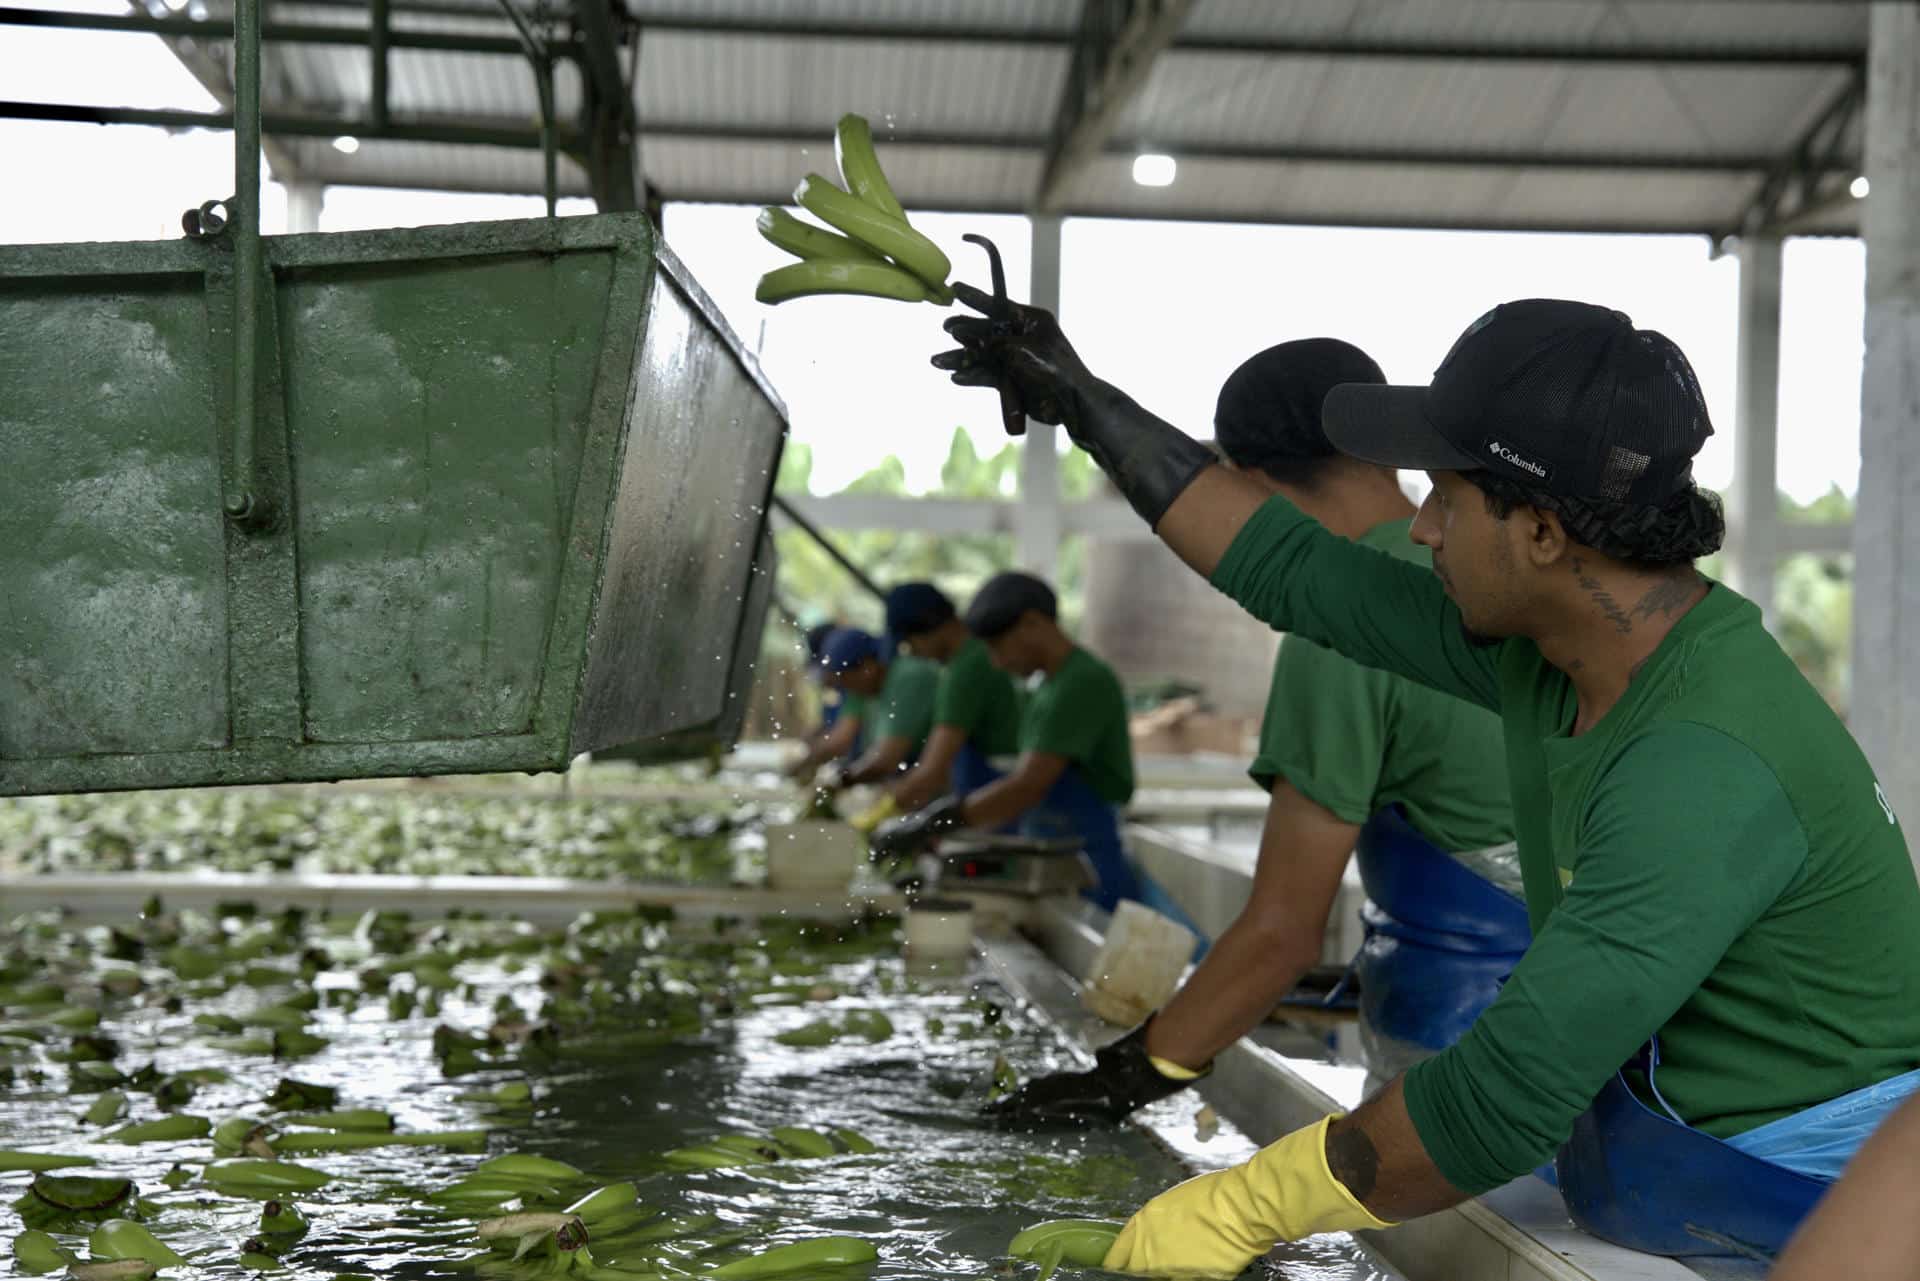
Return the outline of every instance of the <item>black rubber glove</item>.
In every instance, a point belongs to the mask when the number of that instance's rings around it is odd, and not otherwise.
[[[887,820],[876,827],[869,839],[870,853],[875,858],[913,855],[925,850],[940,836],[965,827],[962,800],[958,795],[947,795],[913,813]]]
[[[1095,459],[1138,513],[1153,527],[1200,472],[1219,460],[1209,448],[1142,408],[1128,396],[1088,372],[1048,310],[1011,303],[997,304],[991,296],[965,283],[953,285],[957,298],[987,317],[954,317],[943,326],[961,346],[932,357],[933,366],[949,372],[954,383],[966,386],[1010,386],[1030,417],[1064,426],[1072,440]]]
[[[1025,1129],[1090,1126],[1098,1123],[1117,1124],[1140,1107],[1180,1091],[1194,1082],[1166,1077],[1152,1063],[1145,1048],[1146,1022],[1096,1053],[1096,1067],[1084,1073],[1060,1073],[1031,1080],[1014,1093],[985,1107],[984,1113],[1014,1128]]]

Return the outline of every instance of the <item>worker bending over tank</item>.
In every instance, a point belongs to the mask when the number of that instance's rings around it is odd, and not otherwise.
[[[1276,662],[1251,777],[1271,793],[1249,901],[1176,995],[1146,1023],[1099,1053],[1094,1070],[1033,1080],[991,1110],[1020,1124],[1118,1120],[1139,1106],[1176,1091],[1206,1072],[1214,1056],[1257,1025],[1322,956],[1325,931],[1349,859],[1356,851],[1370,902],[1363,911],[1368,936],[1357,962],[1368,1065],[1379,1072],[1452,1044],[1492,1000],[1529,938],[1524,904],[1453,856],[1510,844],[1512,833],[1498,719],[1489,712],[1388,672],[1363,667],[1302,636],[1285,637]],[[1340,455],[1321,425],[1321,402],[1335,384],[1385,382],[1375,362],[1349,343],[1322,338],[1281,344],[1242,363],[1219,392],[1214,436],[1237,472],[1264,492],[1282,495],[1334,533],[1425,568],[1428,554],[1407,539],[1413,508],[1392,469]]]
[[[1120,809],[1133,795],[1134,775],[1125,698],[1113,669],[1073,641],[1058,624],[1056,595],[1044,582],[1022,572],[1005,572],[986,582],[967,609],[964,626],[985,644],[995,665],[1019,679],[1040,678],[1027,697],[1019,734],[1020,759],[1009,774],[969,793],[949,792],[917,811],[885,822],[873,833],[872,847],[877,854],[913,854],[928,848],[941,836],[968,828],[995,829],[1016,821],[1021,835],[1042,839],[1079,838],[1099,880],[1089,897],[1109,910],[1122,899],[1139,899],[1141,886],[1125,858],[1120,835]]]
[[[1500,994],[1458,1043],[1409,1071],[1350,1115],[1325,1118],[1274,1143],[1245,1164],[1174,1187],[1133,1216],[1105,1263],[1119,1271],[1233,1274],[1277,1241],[1431,1213],[1521,1176],[1556,1154],[1561,1195],[1583,1228],[1630,1247],[1668,1254],[1777,1251],[1876,1121],[1920,1079],[1920,892],[1899,823],[1856,743],[1764,628],[1756,606],[1693,569],[1722,539],[1720,510],[1693,482],[1692,460],[1712,430],[1696,378],[1677,345],[1602,306],[1530,299],[1493,309],[1461,335],[1428,386],[1339,386],[1322,415],[1333,445],[1365,462],[1428,470],[1434,485],[1411,529],[1432,554],[1432,572],[1338,537],[1087,371],[1048,312],[1015,306],[996,318],[947,321],[961,347],[933,358],[963,385],[996,386],[1042,420],[1063,423],[1167,545],[1259,619],[1500,714],[1533,942]],[[994,306],[980,291],[962,288],[969,306]]]
[[[864,747],[863,725],[866,701],[856,694],[830,688],[826,683],[822,654],[825,640],[841,627],[832,621],[808,627],[803,637],[808,653],[806,672],[822,685],[822,713],[819,725],[804,737],[805,753],[788,768],[788,777],[810,783],[824,761],[838,760],[850,763],[860,756]]]
[[[821,665],[824,684],[844,697],[851,695],[862,701],[861,732],[869,744],[857,760],[833,767],[820,776],[818,785],[832,792],[857,784],[885,780],[911,767],[927,741],[931,728],[939,668],[922,659],[885,652],[877,639],[865,631],[842,627],[827,637],[822,646]],[[812,747],[794,769],[795,776],[808,779],[837,754],[832,739]]]

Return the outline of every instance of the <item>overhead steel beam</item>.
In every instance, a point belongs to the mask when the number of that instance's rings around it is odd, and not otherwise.
[[[234,23],[225,19],[195,19],[170,15],[76,13],[0,6],[0,26],[128,32],[209,41],[231,41]],[[387,47],[459,53],[522,55],[522,46],[514,34],[490,35],[418,31],[398,28],[387,31]],[[321,24],[264,23],[263,41],[372,48],[377,40],[374,28],[338,27]],[[551,47],[555,56],[576,57],[580,51],[571,42],[558,42]]]
[[[1836,199],[1848,199],[1847,185],[1863,171],[1863,159],[1850,143],[1854,140],[1866,106],[1866,78],[1863,70],[1848,77],[1791,147],[1775,158],[1752,200],[1721,238],[1744,235],[1777,234],[1791,229],[1828,210]],[[1846,180],[1836,185],[1831,181],[1836,175]]]
[[[521,125],[426,121],[390,121],[385,130],[369,131],[363,121],[337,117],[267,114],[262,117],[262,132],[286,136],[332,138],[348,132],[364,138],[411,142],[539,149],[542,144],[539,129]],[[167,109],[105,108],[85,105],[0,101],[0,118],[74,123],[143,125],[173,129],[232,129],[232,112],[199,112]],[[577,148],[578,138],[571,130],[562,130],[559,140],[563,147]]]
[[[1193,143],[1156,138],[1153,145],[1182,159],[1208,159],[1268,163],[1281,162],[1400,167],[1411,166],[1617,170],[1743,174],[1768,171],[1780,162],[1776,155],[1695,156],[1645,153],[1487,150],[1483,149]],[[810,127],[714,124],[697,122],[648,121],[641,125],[642,134],[663,139],[783,144],[819,146],[825,126]],[[879,141],[892,146],[999,150],[1040,150],[1049,144],[1040,136],[905,129],[885,134]],[[1133,155],[1148,144],[1146,140],[1117,140],[1106,143],[1104,155]],[[1852,162],[1845,156],[1822,158],[1832,173],[1848,170]]]
[[[1337,37],[1183,34],[1172,45],[1178,51],[1203,54],[1320,57],[1358,59],[1649,65],[1720,65],[1736,67],[1864,67],[1865,49],[1650,44],[1598,47],[1583,43],[1538,41],[1485,45],[1455,40],[1415,40],[1344,36]],[[642,17],[641,23],[649,31],[740,37],[1030,47],[1067,50],[1074,46],[1076,32],[1070,28],[1026,27],[944,21],[838,21],[770,15],[747,18],[685,13]],[[491,14],[480,0],[394,0],[396,12],[489,18]],[[300,0],[306,6],[364,11],[369,0]],[[553,11],[565,17],[564,6]]]
[[[1083,0],[1082,16],[1040,181],[1032,203],[1037,213],[1057,213],[1072,183],[1106,147],[1116,126],[1145,83],[1156,57],[1171,44],[1193,9],[1196,0]]]
[[[574,0],[574,20],[580,36],[583,96],[579,129],[585,141],[585,165],[598,209],[602,212],[629,212],[643,209],[645,183],[639,170],[634,97],[620,63],[620,46],[638,37],[619,0]]]

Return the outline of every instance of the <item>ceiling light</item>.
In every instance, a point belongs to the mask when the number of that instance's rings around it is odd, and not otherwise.
[[[1159,153],[1143,153],[1136,156],[1133,162],[1132,177],[1136,184],[1149,187],[1169,187],[1175,180],[1177,165],[1173,156]]]
[[[1864,174],[1852,180],[1848,190],[1854,199],[1863,199],[1868,196],[1870,188],[1869,180]]]
[[[343,135],[335,138],[332,143],[333,148],[342,154],[351,155],[357,152],[360,147],[360,142],[356,137],[349,135]]]

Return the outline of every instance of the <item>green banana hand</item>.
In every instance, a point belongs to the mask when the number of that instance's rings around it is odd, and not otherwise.
[[[271,1148],[280,1155],[296,1155],[338,1151],[356,1151],[388,1146],[429,1146],[472,1152],[484,1150],[487,1132],[479,1130],[403,1133],[382,1133],[363,1130],[322,1130],[282,1133],[271,1140]]]
[[[184,1114],[177,1114],[146,1122],[133,1123],[109,1132],[101,1137],[103,1141],[130,1144],[158,1142],[174,1142],[205,1137],[211,1132],[211,1124],[207,1118]]]
[[[846,192],[818,174],[808,174],[793,193],[797,204],[833,227],[897,263],[926,284],[943,289],[952,264],[941,248],[901,219],[887,214]]]
[[[314,1190],[331,1183],[331,1177],[323,1172],[289,1162],[251,1158],[227,1158],[212,1162],[206,1168],[204,1176],[208,1184],[221,1192],[272,1199],[283,1193]]]
[[[931,301],[931,294],[922,282],[906,272],[887,264],[815,259],[775,269],[762,275],[756,287],[755,300],[770,305],[804,297],[837,294],[865,295],[907,302]]]
[[[21,1232],[13,1240],[12,1251],[18,1270],[26,1274],[37,1275],[52,1272],[68,1266],[77,1260],[75,1254],[43,1231],[29,1229]]]
[[[334,1087],[307,1083],[283,1077],[265,1103],[268,1108],[276,1110],[334,1109],[338,1101],[338,1090]]]
[[[636,1186],[629,1181],[600,1187],[580,1198],[564,1209],[566,1215],[579,1217],[592,1227],[605,1220],[631,1212],[636,1207],[638,1198]]]
[[[792,1126],[783,1126],[772,1129],[771,1136],[782,1146],[791,1150],[800,1157],[815,1158],[836,1155],[838,1151],[831,1138],[814,1131]]]
[[[1078,1267],[1100,1267],[1121,1228],[1121,1224],[1097,1220],[1063,1219],[1036,1224],[1017,1234],[1007,1249],[1010,1256],[1039,1263],[1042,1267],[1037,1281],[1046,1281],[1062,1262]]]
[[[863,1239],[845,1236],[828,1236],[773,1248],[758,1255],[718,1267],[704,1275],[717,1281],[749,1281],[819,1268],[855,1265],[876,1260],[879,1254],[874,1246]]]
[[[762,237],[782,250],[804,260],[823,259],[879,265],[887,265],[880,256],[852,239],[805,222],[778,207],[766,206],[760,212],[755,223]]]
[[[38,1153],[10,1150],[0,1150],[0,1172],[28,1171],[34,1172],[92,1164],[92,1158],[49,1153]]]
[[[184,1264],[186,1259],[157,1238],[142,1225],[126,1219],[110,1219],[94,1229],[89,1238],[89,1252],[94,1259],[110,1261],[133,1259],[145,1260],[157,1269]]]
[[[225,1154],[245,1153],[252,1156],[270,1157],[274,1154],[272,1126],[251,1117],[237,1116],[222,1121],[214,1127],[212,1137],[216,1153]]]
[[[498,1179],[519,1179],[540,1183],[558,1183],[583,1180],[585,1176],[580,1170],[564,1162],[527,1154],[509,1153],[482,1162],[475,1168],[474,1175]]]
[[[847,113],[838,121],[835,137],[835,154],[842,178],[847,190],[880,212],[904,222],[908,219],[904,210],[885,177],[874,147],[869,122],[859,114]]]

